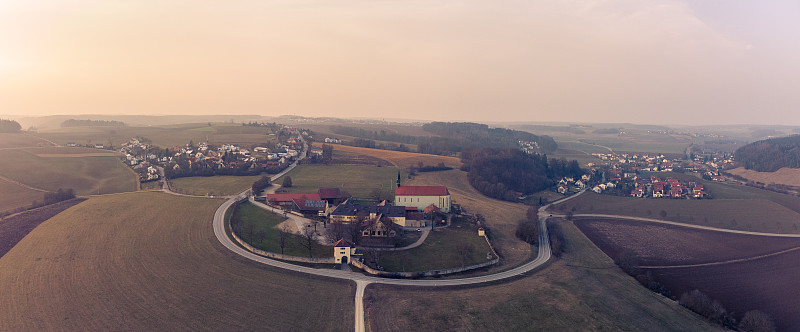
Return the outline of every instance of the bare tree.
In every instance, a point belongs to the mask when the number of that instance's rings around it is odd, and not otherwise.
[[[281,253],[283,256],[284,252],[284,249],[286,245],[286,241],[289,236],[290,233],[289,228],[286,224],[283,224],[279,229],[279,238],[278,238],[280,249],[281,247]]]
[[[301,229],[301,244],[308,249],[309,258],[313,258],[312,250],[317,236],[314,228],[309,225]]]
[[[765,313],[761,311],[757,310],[753,310],[745,313],[742,319],[738,325],[739,331],[752,332],[771,332],[776,330],[775,324],[769,316]]]
[[[263,242],[266,237],[266,231],[262,229],[260,229],[255,233],[256,237],[259,241],[259,243],[263,245]]]
[[[338,222],[331,222],[329,227],[327,227],[326,238],[330,243],[334,243],[339,240],[343,238],[344,234],[344,225]]]
[[[461,261],[461,265],[462,267],[466,265],[466,263],[472,261],[474,257],[474,246],[469,243],[462,243],[457,245],[455,254],[457,259]]]

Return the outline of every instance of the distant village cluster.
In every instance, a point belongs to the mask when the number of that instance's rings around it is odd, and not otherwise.
[[[641,198],[645,197],[658,198],[711,198],[705,187],[698,181],[681,181],[669,176],[663,180],[657,175],[642,175],[642,173],[670,172],[687,173],[699,173],[703,179],[711,181],[725,181],[720,171],[733,165],[733,158],[729,155],[691,155],[691,159],[670,158],[662,154],[655,155],[619,153],[593,153],[603,162],[587,164],[591,172],[579,179],[565,177],[558,182],[556,189],[560,194],[568,194],[582,190]]]
[[[133,138],[122,145],[119,151],[125,155],[125,163],[134,169],[139,175],[140,181],[144,182],[157,180],[164,176],[171,178],[186,176],[233,175],[252,175],[264,172],[273,173],[278,173],[297,158],[303,146],[302,133],[297,129],[285,125],[276,133],[268,134],[275,137],[275,143],[270,144],[254,145],[247,149],[234,144],[211,145],[206,142],[195,144],[191,142],[182,147],[160,148],[148,143],[145,138]],[[313,149],[310,153],[322,153]],[[162,174],[159,168],[164,170]]]

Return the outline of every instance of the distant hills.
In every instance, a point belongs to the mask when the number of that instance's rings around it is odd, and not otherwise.
[[[800,134],[786,137],[774,138],[754,142],[744,146],[736,150],[734,155],[737,161],[741,163],[747,169],[763,172],[774,172],[783,167],[796,168],[800,168]]]

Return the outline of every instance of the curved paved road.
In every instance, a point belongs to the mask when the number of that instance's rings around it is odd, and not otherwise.
[[[391,279],[368,276],[358,273],[347,271],[328,269],[317,269],[286,263],[257,255],[238,246],[228,237],[225,228],[225,212],[236,200],[247,198],[246,191],[225,201],[216,211],[213,220],[214,233],[220,243],[233,252],[241,256],[260,263],[287,270],[319,276],[351,280],[356,282],[355,315],[355,331],[364,331],[363,294],[367,285],[374,283],[403,286],[432,287],[468,285],[496,281],[513,277],[532,271],[547,262],[551,257],[551,253],[546,221],[549,217],[545,212],[550,205],[562,202],[578,195],[574,195],[539,208],[540,214],[539,225],[541,230],[540,234],[538,255],[534,260],[512,269],[489,275],[465,278],[437,280]]]

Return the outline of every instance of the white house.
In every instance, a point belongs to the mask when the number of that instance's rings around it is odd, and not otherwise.
[[[446,186],[400,186],[395,189],[395,205],[400,206],[415,207],[421,210],[432,204],[440,209],[444,213],[449,213],[451,205],[450,194]]]

